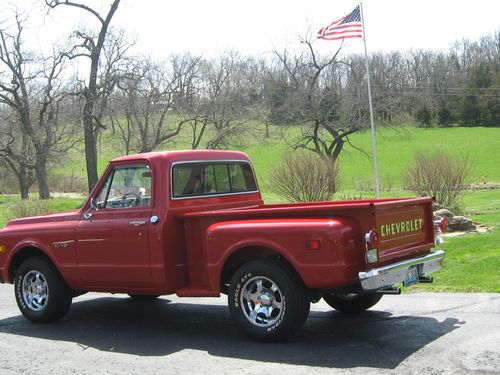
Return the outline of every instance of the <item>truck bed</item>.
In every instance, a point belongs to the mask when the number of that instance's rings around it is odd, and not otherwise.
[[[219,289],[221,265],[230,255],[238,250],[238,241],[238,233],[245,232],[245,242],[239,246],[250,246],[249,239],[254,235],[255,246],[271,247],[290,262],[298,270],[306,285],[312,289],[324,289],[341,287],[358,281],[358,273],[399,261],[428,254],[434,243],[434,231],[432,211],[432,198],[422,198],[402,199],[389,199],[260,205],[242,208],[183,213],[178,217],[184,221],[189,280],[189,285],[181,291],[181,295],[189,295],[189,291],[211,290],[215,293]],[[365,235],[371,230],[377,230],[380,242],[377,247],[379,256],[377,262],[368,263],[364,254],[365,244]],[[321,252],[308,251],[304,241],[313,240],[319,237],[322,244]],[[332,232],[331,238],[322,238],[318,226],[331,224]],[[217,231],[225,230],[224,242],[217,237]],[[324,274],[331,274],[330,282],[324,283]],[[266,238],[258,238],[263,231],[267,233]],[[259,231],[251,232],[253,227],[258,227]],[[315,277],[322,274],[321,281]],[[295,236],[299,231],[302,236]],[[287,225],[290,229],[287,235]]]

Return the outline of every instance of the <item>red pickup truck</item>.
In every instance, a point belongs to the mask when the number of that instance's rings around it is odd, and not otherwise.
[[[130,294],[131,298],[146,299],[174,293],[181,297],[212,296],[227,294],[230,313],[236,324],[251,338],[268,341],[283,339],[301,327],[308,316],[310,304],[322,298],[332,307],[342,312],[359,312],[374,306],[384,294],[400,294],[398,286],[433,281],[428,275],[441,268],[445,251],[434,250],[436,225],[433,219],[431,198],[366,200],[267,205],[263,203],[250,160],[245,153],[228,151],[168,151],[125,156],[113,160],[86,202],[80,210],[12,220],[0,232],[0,282],[14,283],[16,301],[24,316],[33,322],[53,322],[66,314],[74,297],[88,291]]]

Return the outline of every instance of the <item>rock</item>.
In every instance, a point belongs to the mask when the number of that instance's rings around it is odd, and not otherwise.
[[[444,217],[447,219],[448,223],[447,232],[477,232],[477,223],[475,223],[470,219],[466,217],[462,216],[455,216],[452,212],[444,208],[442,208],[434,212],[434,219],[438,220]]]
[[[447,209],[443,208],[436,211],[435,210],[434,214],[435,219],[440,219],[438,218],[446,217],[449,222],[451,221],[451,220],[454,216],[454,214],[450,211]]]
[[[449,221],[448,227],[448,231],[452,232],[453,231],[476,231],[476,226],[471,219],[467,218],[463,216],[453,216]]]

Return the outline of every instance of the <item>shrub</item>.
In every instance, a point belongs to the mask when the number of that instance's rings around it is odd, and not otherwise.
[[[72,171],[71,175],[57,176],[49,176],[49,182],[51,190],[52,191],[63,193],[79,193],[88,192],[88,188],[86,179],[81,176],[75,176]]]
[[[420,152],[415,155],[414,162],[409,167],[405,176],[405,180],[407,188],[416,194],[422,196],[432,196],[436,198],[437,203],[454,210],[460,210],[463,198],[468,188],[468,182],[472,169],[472,165],[470,159],[466,156],[454,157],[442,151],[431,154]]]
[[[292,153],[283,155],[281,164],[271,169],[269,187],[272,192],[284,199],[295,202],[320,201],[330,200],[334,194],[338,190],[339,180],[339,169],[336,163],[330,159],[313,153]]]
[[[10,220],[11,219],[33,216],[39,215],[45,213],[49,212],[48,204],[47,200],[23,200],[16,203],[10,207],[8,216]]]
[[[419,125],[419,127],[423,127],[427,128],[431,127],[432,114],[428,107],[424,105],[424,106],[419,109],[416,113],[416,119]]]
[[[437,113],[438,123],[440,127],[451,127],[454,121],[454,117],[452,113],[448,108],[442,107]]]
[[[359,200],[370,199],[364,195],[360,193],[354,193],[352,194],[343,194],[337,199],[339,200],[348,201],[355,200]]]

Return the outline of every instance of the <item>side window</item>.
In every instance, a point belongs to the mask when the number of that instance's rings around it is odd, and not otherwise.
[[[245,162],[214,162],[212,163],[190,163],[174,165],[172,169],[172,189],[174,198],[189,197],[222,194],[243,192],[258,191],[252,169],[249,164]]]
[[[136,207],[146,207],[151,206],[152,193],[151,189],[152,185],[152,174],[149,166],[133,166],[131,167],[116,167],[108,177],[97,197],[99,208],[107,208],[116,209]]]

